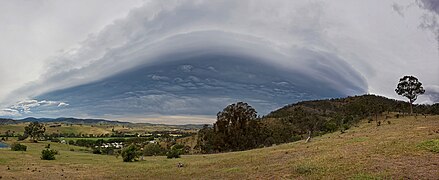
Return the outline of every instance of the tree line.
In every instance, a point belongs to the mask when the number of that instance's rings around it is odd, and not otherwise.
[[[340,131],[342,134],[346,130],[355,125],[362,119],[369,119],[369,122],[376,121],[378,126],[382,123],[380,117],[384,115],[386,119],[391,116],[390,112],[397,112],[396,117],[414,114],[415,115],[439,114],[439,104],[427,105],[413,105],[419,95],[423,94],[425,91],[417,78],[412,76],[404,76],[399,82],[395,91],[399,95],[406,97],[409,101],[405,102],[374,95],[366,95],[343,98],[337,98],[325,100],[305,101],[289,105],[272,112],[258,119],[256,110],[248,104],[244,102],[239,102],[228,106],[217,114],[217,120],[212,127],[205,125],[198,133],[197,144],[195,148],[199,153],[213,153],[246,150],[250,149],[306,139],[306,142],[310,141],[312,137],[331,132]]]

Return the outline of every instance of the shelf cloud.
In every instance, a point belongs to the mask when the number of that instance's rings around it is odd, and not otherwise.
[[[99,31],[88,35],[85,39],[74,47],[60,52],[44,60],[39,78],[1,96],[4,115],[17,114],[17,102],[35,98],[39,105],[42,100],[57,102],[55,107],[27,106],[25,111],[18,111],[22,115],[51,116],[72,115],[88,117],[103,117],[116,118],[126,116],[138,117],[143,114],[160,117],[166,115],[178,117],[196,115],[202,117],[213,115],[227,104],[240,100],[250,101],[263,114],[286,104],[308,99],[338,97],[371,93],[395,97],[393,90],[400,76],[414,73],[424,84],[432,86],[439,84],[439,57],[438,4],[431,0],[409,1],[350,1],[346,0],[330,1],[289,1],[285,0],[265,1],[244,0],[240,1],[168,0],[164,1],[145,1],[142,6],[132,8],[124,18],[119,18]],[[419,99],[427,103],[437,102],[436,96],[430,95]]]

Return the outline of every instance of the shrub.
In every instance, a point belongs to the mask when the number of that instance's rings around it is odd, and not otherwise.
[[[133,144],[129,146],[123,149],[122,148],[121,155],[122,157],[124,162],[129,162],[136,161],[139,156],[140,156],[140,152],[139,148],[135,145],[133,145]]]
[[[169,159],[176,158],[180,158],[180,150],[176,149],[173,149],[169,150],[166,154],[167,158]]]
[[[69,139],[68,144],[73,145],[75,144],[75,141],[74,140],[70,140]]]
[[[13,143],[11,146],[11,150],[14,151],[25,151],[27,150],[27,146],[17,143]]]
[[[58,151],[51,149],[43,149],[41,155],[42,153],[41,158],[43,160],[55,160],[55,155],[59,154],[58,153]]]
[[[189,151],[190,147],[188,147],[182,144],[176,144],[172,146],[171,149],[172,150],[178,151],[179,155],[187,153]]]
[[[111,147],[106,147],[108,148],[101,148],[101,152],[102,154],[113,155],[115,151],[115,148]]]
[[[154,143],[150,143],[146,145],[145,144],[143,154],[146,156],[155,156],[165,154],[162,152],[164,152],[163,148],[159,145]]]
[[[299,135],[294,135],[291,137],[291,141],[294,141],[292,142],[297,141],[298,141],[302,139],[303,138]]]
[[[95,154],[102,154],[101,150],[99,149],[101,148],[92,148],[92,153]]]

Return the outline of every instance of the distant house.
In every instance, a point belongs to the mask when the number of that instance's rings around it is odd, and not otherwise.
[[[169,134],[169,136],[174,137],[181,137],[183,135],[181,134]]]
[[[111,143],[105,143],[100,146],[95,146],[96,148],[100,147],[101,148],[110,148],[112,147],[116,149],[120,149],[123,148],[123,143],[121,142],[117,143],[119,142],[115,142]]]

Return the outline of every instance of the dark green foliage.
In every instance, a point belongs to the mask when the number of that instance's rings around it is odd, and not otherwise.
[[[180,158],[180,151],[177,149],[173,149],[169,150],[166,154],[167,158],[169,159],[176,158]]]
[[[396,89],[395,88],[395,92],[399,95],[403,96],[409,99],[410,107],[410,114],[414,113],[413,112],[412,104],[417,100],[418,95],[424,94],[426,92],[425,91],[422,86],[422,84],[416,77],[412,76],[405,76],[400,79]]]
[[[24,134],[25,134],[32,138],[31,139],[32,141],[37,142],[41,136],[43,136],[44,133],[46,129],[45,129],[44,125],[38,122],[32,122],[27,126],[25,128]]]
[[[286,125],[295,126],[297,130],[300,134],[308,134],[307,142],[308,141],[309,141],[315,131],[319,131],[319,130],[323,129],[326,119],[323,117],[318,115],[318,114],[307,111],[304,108],[300,107],[296,107],[290,112],[292,113],[290,117],[288,117]]]
[[[105,148],[100,148],[101,154],[112,155],[114,155],[115,151],[115,148],[113,147],[103,147]]]
[[[25,151],[27,150],[27,146],[23,145],[19,143],[13,143],[11,146],[11,150],[14,151]]]
[[[73,145],[75,144],[75,141],[74,140],[70,140],[69,139],[68,144]]]
[[[172,146],[171,149],[171,150],[175,150],[179,152],[179,154],[185,154],[189,152],[190,147],[186,146],[182,144],[176,144]]]
[[[21,141],[25,140],[28,136],[26,135],[22,135],[24,136],[19,135],[18,137],[18,141]]]
[[[229,105],[222,111],[217,114],[217,120],[212,129],[206,126],[199,132],[199,136],[197,147],[201,152],[206,153],[234,151],[250,149],[258,147],[265,142],[265,138],[261,137],[266,134],[260,132],[264,129],[261,127],[259,122],[257,119],[257,114],[256,110],[246,103],[238,102],[238,103]]]
[[[373,120],[378,124],[378,117],[389,112],[396,112],[403,113],[410,107],[410,103],[373,95],[365,95],[336,99],[306,101],[286,106],[270,113],[266,116],[262,118],[256,118],[254,109],[248,112],[254,112],[254,115],[246,116],[244,108],[249,106],[242,102],[241,107],[236,104],[231,105],[225,108],[222,112],[218,113],[217,121],[212,128],[206,125],[199,130],[196,149],[203,153],[211,153],[242,150],[255,148],[300,140],[309,135],[321,135],[326,133],[339,131],[343,133],[363,119],[369,119],[370,124]],[[414,109],[417,113],[428,114],[439,114],[439,103],[431,105],[417,105]]]
[[[92,148],[92,153],[95,154],[102,154],[101,150],[99,149],[101,148]]]
[[[58,151],[51,149],[44,149],[43,151],[42,149],[41,158],[43,160],[55,160],[55,155],[59,154],[58,153]]]
[[[74,145],[78,146],[87,147],[92,147],[96,146],[96,141],[94,140],[83,139],[80,139],[76,140],[76,141]]]
[[[146,156],[154,156],[163,155],[165,154],[165,150],[158,144],[154,143],[150,143],[144,146],[143,154]]]
[[[124,162],[128,162],[137,161],[138,157],[141,155],[140,148],[133,144],[127,147],[123,148],[120,155],[122,156]]]

